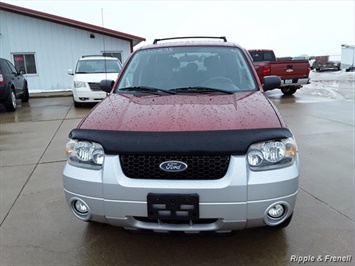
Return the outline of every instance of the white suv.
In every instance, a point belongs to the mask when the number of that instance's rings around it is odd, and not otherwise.
[[[75,69],[68,69],[68,74],[73,76],[73,85],[72,89],[73,93],[73,98],[74,106],[77,107],[84,103],[92,103],[99,102],[106,97],[106,93],[101,90],[99,86],[101,80],[108,79],[112,80],[116,80],[117,76],[121,70],[122,66],[121,62],[117,58],[113,57],[108,57],[91,55],[89,56],[83,56],[77,61]]]

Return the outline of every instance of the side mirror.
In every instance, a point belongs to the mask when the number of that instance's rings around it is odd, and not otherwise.
[[[110,80],[101,80],[100,82],[100,86],[99,84],[101,90],[106,92],[109,93],[112,91],[113,86],[115,82],[116,81]]]
[[[69,75],[74,75],[73,69],[68,69],[67,72]]]
[[[19,71],[19,75],[20,74],[22,75],[26,73],[24,69],[20,69]]]
[[[265,76],[264,79],[263,90],[265,91],[272,90],[276,88],[279,88],[281,84],[281,80],[280,77],[276,76]]]

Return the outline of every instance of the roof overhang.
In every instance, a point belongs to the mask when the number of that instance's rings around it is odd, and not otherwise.
[[[147,39],[140,37],[121,32],[102,27],[82,22],[62,17],[42,12],[13,5],[1,2],[0,3],[0,9],[5,11],[18,14],[35,18],[43,20],[76,28],[83,30],[89,31],[91,33],[95,33],[105,35],[111,37],[120,39],[128,41],[131,43],[131,49],[132,51],[134,46]]]

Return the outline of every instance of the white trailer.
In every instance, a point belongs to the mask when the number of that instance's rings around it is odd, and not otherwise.
[[[355,45],[350,45],[342,44],[341,47],[342,48],[341,53],[341,69],[345,69],[347,71],[351,71],[355,70],[355,64],[354,66],[355,60]]]

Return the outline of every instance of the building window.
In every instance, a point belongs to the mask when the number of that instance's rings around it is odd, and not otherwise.
[[[111,52],[110,51],[106,51],[101,53],[103,54],[101,55],[105,56],[109,56],[118,58],[122,64],[122,52],[115,51]]]
[[[22,54],[24,53],[20,53],[16,54],[13,54],[14,64],[16,68],[20,71],[22,71],[27,74],[37,74],[35,59],[35,57],[34,53],[30,53]]]

